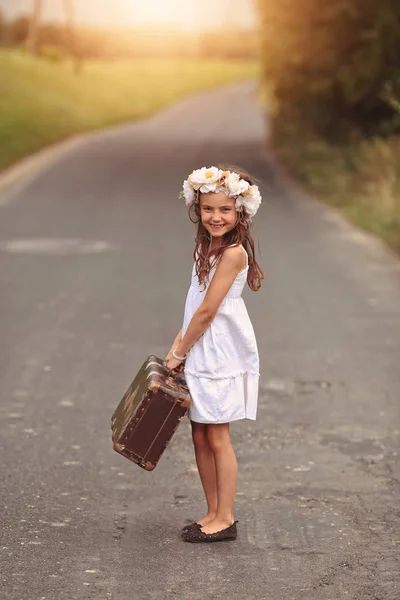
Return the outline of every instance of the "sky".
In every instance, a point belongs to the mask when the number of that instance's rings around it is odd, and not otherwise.
[[[231,26],[241,26],[247,28],[255,28],[257,21],[254,5],[256,0],[73,0],[76,22],[84,24],[99,26],[124,27],[152,24],[182,28],[190,30],[219,28],[223,20]],[[0,9],[7,19],[30,12],[34,0],[0,0]],[[63,20],[63,0],[42,0],[43,6],[43,19],[47,21]]]

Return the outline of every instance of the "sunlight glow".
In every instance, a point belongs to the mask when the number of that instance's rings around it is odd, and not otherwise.
[[[74,10],[78,22],[95,25],[113,27],[169,27],[174,30],[181,29],[192,31],[207,29],[219,29],[224,22],[227,26],[241,26],[245,28],[254,27],[256,22],[256,15],[254,5],[255,0],[95,0],[73,0]],[[62,7],[62,0],[43,0],[43,14],[49,13],[54,10],[57,4]]]
[[[200,27],[199,18],[199,6],[197,2],[185,0],[149,0],[145,3],[141,0],[128,0],[129,20],[132,24],[136,23],[140,25],[150,24],[153,25],[170,25],[174,28],[197,29]]]
[[[184,29],[189,31],[218,29],[222,26],[250,29],[255,28],[257,23],[256,0],[70,0],[73,11],[75,22],[84,25],[115,28],[168,27],[172,29]],[[0,9],[5,17],[9,19],[30,13],[32,9],[32,0],[0,0]],[[63,22],[65,18],[65,0],[42,0],[42,14],[45,21]]]

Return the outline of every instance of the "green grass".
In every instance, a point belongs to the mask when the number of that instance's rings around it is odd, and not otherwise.
[[[394,135],[386,139],[378,138],[367,139],[356,135],[352,141],[345,145],[333,145],[308,130],[303,124],[276,119],[273,127],[274,133],[273,148],[281,162],[292,177],[301,183],[306,190],[342,211],[347,218],[358,226],[377,235],[400,254],[400,137]]]
[[[81,74],[75,75],[69,61],[54,63],[41,59],[34,59],[21,52],[0,51],[0,169],[3,169],[19,159],[47,145],[63,139],[73,134],[141,118],[156,111],[189,93],[242,79],[258,76],[258,63],[245,61],[195,60],[183,60],[144,59],[111,62],[99,61],[87,61]]]

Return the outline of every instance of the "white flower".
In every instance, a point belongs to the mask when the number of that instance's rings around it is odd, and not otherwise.
[[[188,206],[195,200],[196,196],[196,194],[193,188],[190,184],[188,180],[185,180],[183,184],[183,189],[185,201],[186,205]]]
[[[189,177],[189,181],[195,190],[199,190],[203,193],[214,192],[217,187],[217,182],[220,178],[222,174],[221,170],[215,167],[208,168],[204,167],[203,168],[193,171]]]
[[[202,193],[215,192],[224,192],[227,196],[236,198],[235,206],[238,211],[244,206],[247,213],[251,218],[255,215],[261,203],[261,196],[257,185],[251,185],[234,172],[220,170],[216,167],[203,168],[194,170],[183,184],[183,189],[178,196],[185,201],[186,205],[190,205],[198,199],[198,190]]]
[[[229,172],[229,174],[226,180],[226,184],[229,191],[229,196],[236,196],[242,194],[249,189],[249,183],[241,178],[237,173],[233,172]]]
[[[244,206],[249,217],[254,217],[254,216],[258,210],[261,203],[261,196],[260,191],[256,185],[251,185],[249,188],[249,193],[244,196],[242,202],[243,206]]]

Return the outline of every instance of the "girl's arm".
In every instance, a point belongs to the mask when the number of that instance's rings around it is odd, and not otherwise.
[[[177,348],[178,345],[182,339],[182,328],[178,333],[173,343],[172,344],[170,349],[165,359],[166,360],[167,360],[172,357],[172,350]]]
[[[193,316],[183,338],[175,349],[177,356],[184,356],[207,329],[217,312],[219,307],[232,285],[238,273],[245,268],[245,257],[242,249],[235,247],[225,250],[219,262],[204,299],[202,303]]]

